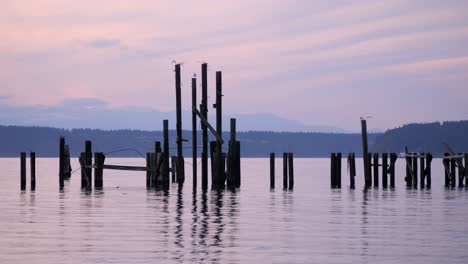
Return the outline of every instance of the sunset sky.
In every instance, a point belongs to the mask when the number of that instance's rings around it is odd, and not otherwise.
[[[215,71],[223,70],[223,108],[229,114],[270,113],[282,118],[298,121],[310,126],[318,125],[339,127],[351,131],[359,130],[359,116],[372,116],[370,127],[386,129],[408,123],[468,119],[468,4],[464,1],[271,1],[171,1],[137,0],[131,1],[109,0],[90,1],[84,0],[1,0],[0,17],[0,106],[4,113],[33,107],[58,109],[71,101],[94,102],[95,111],[106,110],[144,111],[155,110],[165,112],[175,110],[173,61],[182,62],[183,108],[189,111],[191,99],[190,80],[194,73],[200,77],[200,62],[209,63],[209,92],[214,95]],[[214,96],[210,96],[210,104],[214,102]]]

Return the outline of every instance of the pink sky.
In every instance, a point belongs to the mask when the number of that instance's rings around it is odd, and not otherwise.
[[[372,115],[372,127],[391,128],[405,123],[468,119],[468,10],[468,5],[462,1],[174,1],[118,1],[114,0],[86,1],[57,0],[31,1],[5,0],[0,11],[0,99],[0,103],[12,105],[57,105],[68,99],[95,98],[107,102],[109,107],[139,107],[170,111],[174,110],[175,101],[174,97],[173,60],[183,63],[183,107],[189,110],[190,98],[190,79],[195,72],[199,76],[201,61],[209,62],[210,91],[213,95],[215,70],[223,70],[224,108],[227,113],[247,113],[268,112],[309,125],[331,125],[355,131],[359,126],[359,116]]]

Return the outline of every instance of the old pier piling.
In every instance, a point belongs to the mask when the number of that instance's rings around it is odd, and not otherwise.
[[[237,153],[240,151],[238,143],[240,143],[236,139],[236,119],[231,117],[230,122],[230,136],[228,153],[227,158],[227,176],[226,174],[227,186],[232,189],[240,187],[240,153]]]
[[[355,177],[356,175],[355,154],[356,153],[352,152],[348,154],[347,162],[348,166],[350,181],[350,188],[353,189],[355,188]]]
[[[35,163],[36,157],[35,152],[30,152],[30,185],[31,191],[35,191],[36,183],[36,168]]]
[[[391,153],[390,156],[390,164],[389,168],[390,180],[390,188],[395,188],[395,164],[398,158],[397,154],[395,153]]]
[[[101,152],[98,152],[94,153],[94,163],[95,161],[94,169],[94,187],[97,189],[99,189],[103,187],[103,167],[105,159],[105,157],[103,153]]]
[[[378,188],[379,186],[379,153],[373,153],[373,175],[373,181],[374,187]]]
[[[175,64],[175,70],[176,104],[176,132],[177,152],[176,175],[177,181],[179,184],[183,184],[185,180],[183,150],[182,144],[184,140],[183,141],[182,134],[182,122],[181,99],[181,73],[180,64]]]
[[[219,188],[223,188],[225,184],[226,179],[224,163],[222,148],[222,141],[218,140],[217,139],[215,147],[215,153],[214,162],[215,170],[211,170],[215,173],[212,176],[212,182],[214,187]],[[213,107],[216,109],[216,132],[222,140],[222,72],[217,70],[216,75],[216,102]]]
[[[197,185],[197,119],[196,112],[192,110],[192,166],[193,184],[193,188],[196,189]],[[197,99],[197,87],[196,78],[192,78],[192,109],[196,109]]]
[[[151,170],[148,169],[151,167],[151,154],[152,153],[148,152],[146,154],[146,168],[147,166],[146,175],[146,186],[147,188],[151,188]]]
[[[342,154],[340,153],[331,153],[331,174],[330,176],[331,188],[341,188],[341,162]]]
[[[60,137],[59,142],[59,187],[61,190],[64,186],[65,170],[65,141],[64,137]]]
[[[361,124],[362,144],[363,149],[362,154],[363,152],[364,169],[365,187],[367,188],[371,187],[372,183],[372,181],[370,173],[370,168],[368,150],[368,143],[367,128],[366,119],[362,118],[361,119]]]
[[[289,190],[293,190],[294,186],[294,162],[293,153],[288,153],[288,176],[289,180],[288,185],[289,183],[288,188]],[[341,152],[340,154],[340,159],[341,157]]]
[[[283,154],[283,188],[285,191],[288,187],[288,155],[285,151]]]
[[[270,153],[270,189],[274,189],[275,187],[275,153]]]
[[[207,125],[202,120],[201,124],[202,132],[202,145],[201,162],[202,190],[206,190],[208,186],[208,129]],[[201,116],[206,120],[208,119],[207,86],[208,88],[207,73],[207,67],[208,67],[207,63],[203,63],[201,66],[202,90],[202,95],[200,108]]]
[[[169,178],[169,159],[170,155],[169,148],[169,124],[168,120],[163,120],[163,153],[162,176],[162,180],[165,187],[168,187],[170,182]]]
[[[25,152],[21,152],[20,155],[20,189],[23,191],[27,190],[26,189],[26,154]]]
[[[388,187],[388,154],[386,153],[382,153],[382,188],[384,188],[384,189]]]
[[[461,153],[457,154],[451,153],[445,153],[443,158],[443,162],[445,174],[445,186],[453,188],[456,186],[456,182],[457,168],[458,168],[458,187],[464,187],[468,181],[466,178],[468,176],[467,171],[467,167],[466,169],[468,158],[466,153]]]

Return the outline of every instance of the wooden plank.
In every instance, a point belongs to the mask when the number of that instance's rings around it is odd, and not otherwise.
[[[103,169],[118,170],[135,171],[150,171],[150,168],[146,167],[139,166],[135,166],[117,165],[111,165],[107,164],[102,166]]]

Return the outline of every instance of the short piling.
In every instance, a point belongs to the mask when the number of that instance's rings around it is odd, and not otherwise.
[[[288,186],[289,190],[293,190],[294,186],[294,162],[293,153],[288,153],[288,168],[289,176],[288,174],[289,180]],[[340,155],[341,157],[341,152]]]
[[[331,153],[330,156],[330,186],[331,188],[335,188],[337,187],[336,172],[336,153]]]
[[[426,153],[426,167],[425,171],[426,185],[426,189],[430,189],[431,187],[431,165],[433,157],[432,154],[428,153]]]
[[[388,153],[382,153],[382,188],[386,189],[388,186]]]
[[[283,189],[286,190],[287,190],[288,186],[288,155],[287,153],[283,153]]]
[[[103,153],[101,152],[98,152],[94,153],[94,160],[95,164],[94,169],[94,187],[97,189],[102,189],[103,185],[103,170],[104,160],[105,158]]]
[[[379,153],[373,153],[373,169],[374,187],[378,188],[379,186]]]
[[[237,156],[236,149],[237,151],[236,142],[236,119],[231,117],[230,122],[230,136],[228,153],[227,160],[227,175],[226,179],[227,185],[230,189],[237,187],[237,175],[236,160]]]
[[[452,188],[456,187],[456,162],[454,158],[451,158],[450,161],[450,185]]]
[[[35,163],[36,157],[35,152],[30,152],[30,184],[31,191],[35,191],[36,183],[36,168]]]
[[[353,189],[355,188],[355,178],[356,174],[355,159],[355,153],[349,153],[348,156],[348,165],[350,180],[350,188]]]
[[[444,153],[443,163],[444,169],[444,186],[446,187],[450,187],[450,172],[449,159],[446,158],[449,156],[449,153]]]
[[[424,153],[420,153],[420,188],[423,189],[426,187],[426,167],[425,163],[426,157]]]
[[[391,153],[390,156],[390,164],[389,168],[390,180],[390,188],[395,188],[395,164],[398,157],[396,153]]]
[[[342,154],[343,153],[339,152],[337,154],[336,152],[336,157],[335,161],[336,167],[336,174],[335,178],[336,180],[336,184],[337,188],[341,188],[341,170],[342,166],[341,165],[342,158]]]
[[[25,152],[21,152],[20,155],[20,187],[21,191],[25,191],[26,189],[26,154]]]
[[[405,156],[406,166],[406,175],[405,179],[406,183],[406,187],[412,187],[412,168],[413,168],[412,163],[412,158],[407,156],[406,158]],[[410,153],[405,153],[408,154]]]
[[[413,188],[417,188],[418,186],[418,162],[417,153],[413,153],[413,155],[415,155],[412,159],[412,186]]]
[[[164,160],[162,174],[163,183],[167,188],[169,185],[169,181],[170,183],[169,176],[169,159],[170,155],[169,150],[169,124],[168,120],[163,120],[163,146]]]
[[[270,189],[274,189],[275,187],[275,153],[270,153]]]
[[[59,146],[59,187],[61,190],[64,186],[64,182],[65,174],[64,176],[65,164],[64,153],[65,145],[65,141],[64,137],[60,137]],[[84,173],[83,171],[82,174]]]
[[[457,159],[458,167],[458,187],[460,188],[464,187],[464,172],[466,168],[466,163],[464,167],[463,164],[463,154],[461,153],[459,153],[460,158]]]
[[[86,186],[89,190],[92,186],[92,167],[91,169],[92,161],[92,144],[90,140],[86,140],[88,141],[85,141],[85,160],[86,170],[85,168],[87,180],[87,186]]]
[[[149,152],[147,153],[146,154],[146,169],[147,167],[146,174],[146,187],[149,188],[151,187],[151,153]]]
[[[465,183],[465,187],[468,187],[468,153],[464,153],[464,164],[465,168],[464,173]]]
[[[172,183],[175,183],[176,182],[177,166],[177,156],[172,156],[171,159],[171,171],[172,179]]]

